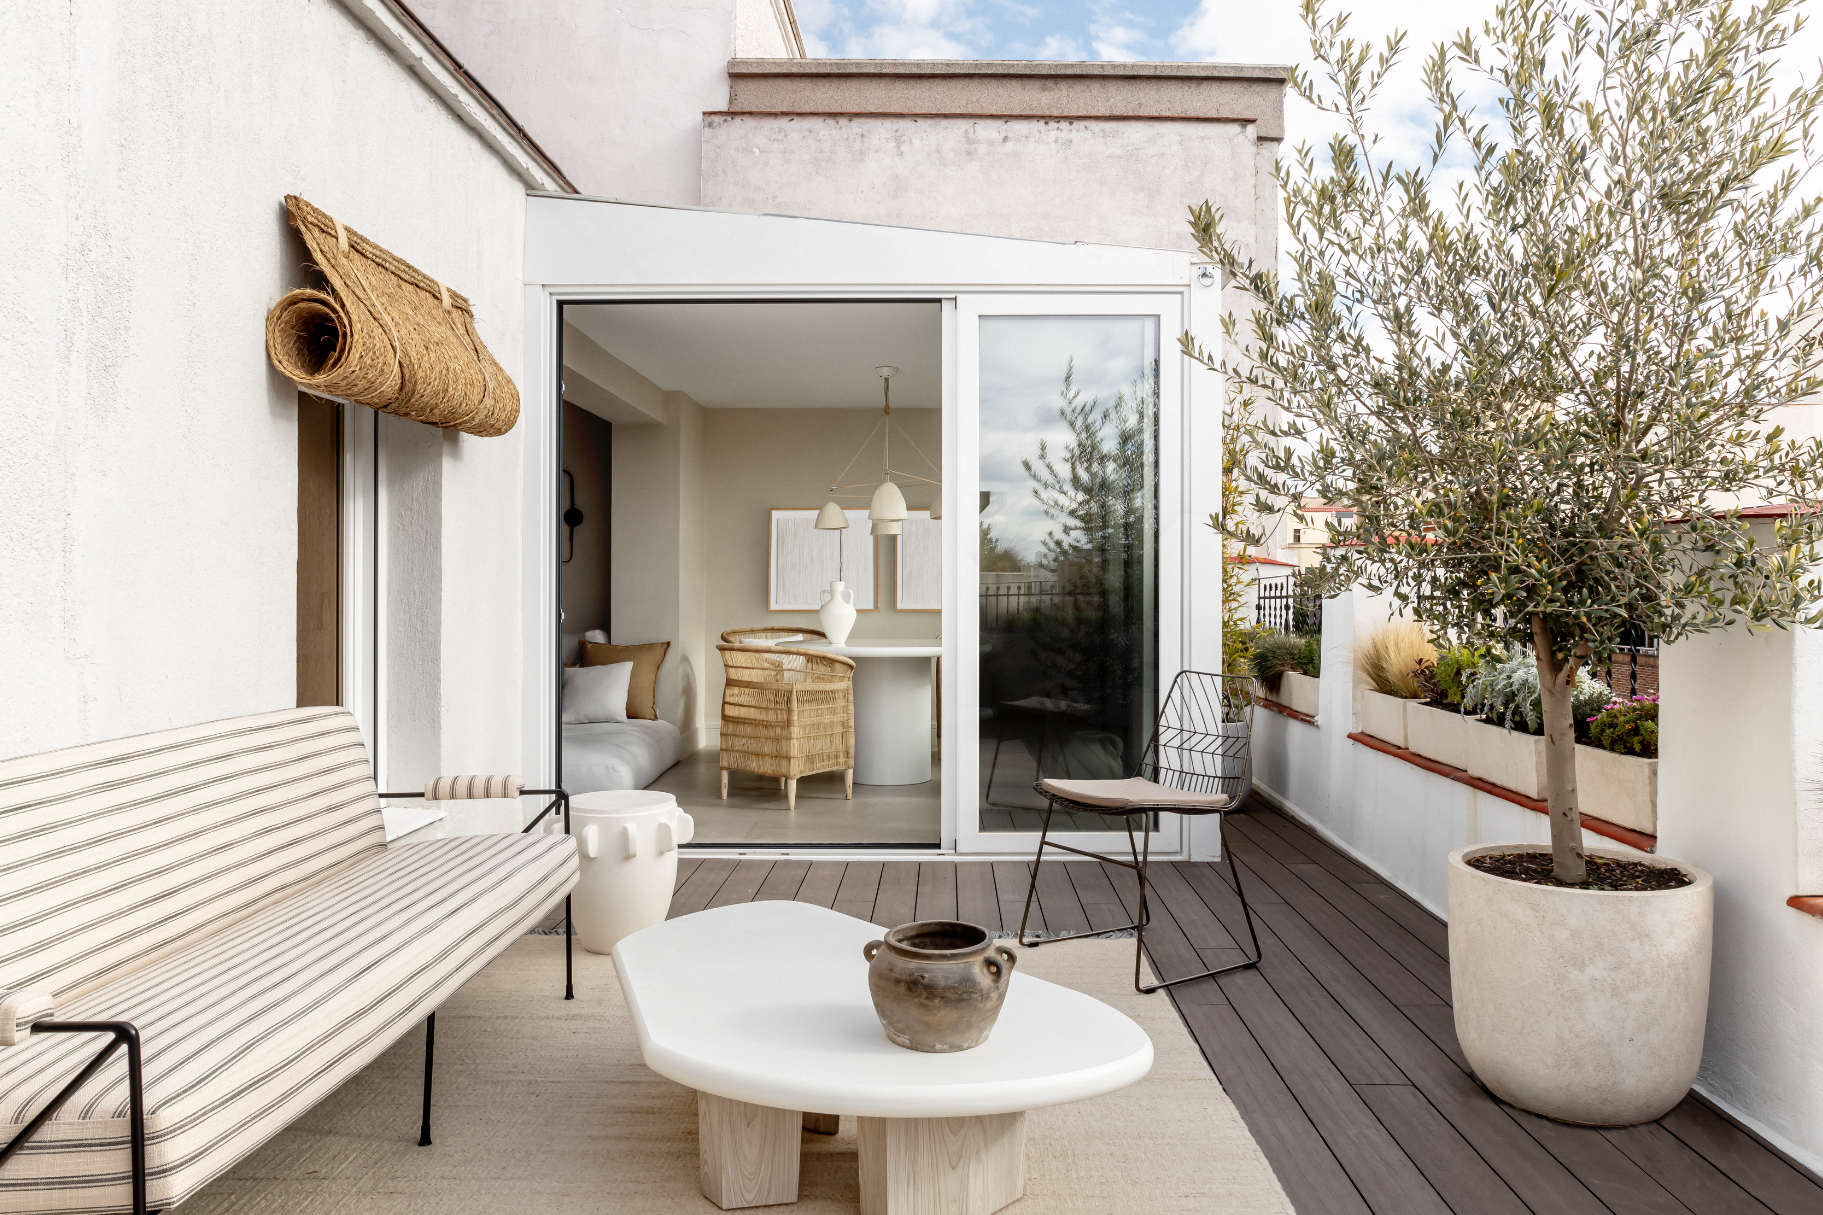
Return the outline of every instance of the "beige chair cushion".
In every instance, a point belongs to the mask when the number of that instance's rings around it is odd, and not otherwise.
[[[627,719],[657,720],[655,701],[656,680],[670,643],[660,642],[637,645],[620,645],[597,643],[585,639],[581,644],[584,666],[599,666],[627,662],[633,663],[627,699]]]
[[[1229,795],[1196,793],[1181,791],[1141,778],[1136,777],[1116,780],[1086,780],[1044,779],[1040,786],[1045,792],[1083,804],[1118,809],[1134,806],[1157,807],[1179,806],[1188,808],[1215,809],[1227,806],[1230,801]]]

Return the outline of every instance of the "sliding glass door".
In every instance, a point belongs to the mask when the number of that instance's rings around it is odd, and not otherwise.
[[[1179,661],[1163,605],[1175,599],[1160,582],[1174,563],[1162,560],[1161,514],[1180,489],[1161,469],[1161,437],[1174,432],[1181,415],[1178,355],[1161,350],[1163,336],[1180,328],[1181,296],[964,297],[958,317],[958,480],[973,479],[974,526],[957,528],[958,615],[973,616],[976,654],[958,664],[968,685],[959,699],[976,730],[961,756],[957,847],[965,851],[1022,851],[1030,847],[1042,823],[1045,799],[1032,788],[1042,778],[1104,779],[1128,776],[1151,736],[1162,681]],[[1124,845],[1124,819],[1059,815],[1051,831],[1100,850]],[[1172,850],[1179,845],[1179,820],[1167,815],[1155,828],[1153,848]]]

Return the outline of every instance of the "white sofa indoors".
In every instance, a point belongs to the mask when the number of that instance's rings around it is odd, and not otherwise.
[[[266,713],[0,762],[0,1140],[19,1145],[0,1166],[0,1211],[101,1212],[163,1209],[187,1199],[373,1060],[537,921],[574,884],[578,865],[571,838],[543,834],[483,835],[386,846],[378,797],[354,718],[343,708],[309,708]],[[29,1139],[20,1135],[111,1040],[126,1041]],[[143,1100],[137,1100],[128,1057],[143,1059]],[[133,1164],[142,1151],[144,1196]]]

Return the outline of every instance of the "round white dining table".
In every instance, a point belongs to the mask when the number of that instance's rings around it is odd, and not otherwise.
[[[815,637],[789,643],[794,648],[815,649],[847,657],[855,662],[853,682],[855,721],[855,782],[870,785],[896,785],[926,783],[932,778],[933,663],[942,653],[942,642],[930,639],[875,639],[838,645]]]

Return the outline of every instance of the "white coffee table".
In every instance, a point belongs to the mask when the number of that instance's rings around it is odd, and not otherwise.
[[[987,1044],[951,1055],[914,1052],[889,1043],[870,1002],[862,946],[884,934],[878,926],[814,905],[771,900],[696,912],[621,939],[612,953],[648,1068],[698,1091],[702,1193],[724,1209],[796,1202],[802,1127],[829,1129],[839,1115],[857,1115],[861,1210],[866,1215],[930,1212],[988,1215],[1024,1192],[1024,1111],[1100,1096],[1142,1079],[1152,1067],[1153,1044],[1134,1021],[1096,999],[1015,971],[1002,1013]]]

